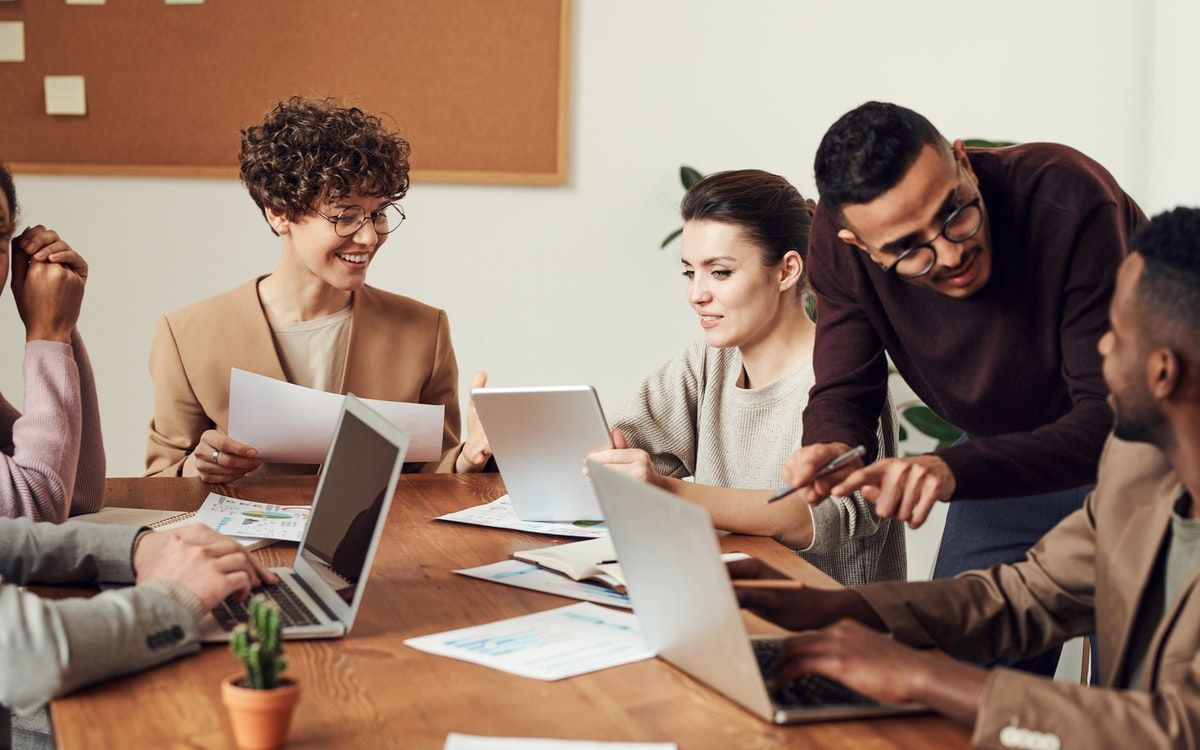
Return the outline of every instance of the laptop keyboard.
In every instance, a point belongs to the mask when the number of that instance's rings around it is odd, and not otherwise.
[[[319,621],[296,596],[286,584],[282,583],[271,585],[264,584],[251,590],[251,595],[260,594],[273,601],[279,607],[281,624],[285,627],[316,625]],[[224,630],[231,631],[240,623],[247,622],[249,618],[248,604],[249,597],[243,602],[239,602],[229,597],[213,610],[214,617]]]
[[[781,708],[830,705],[857,706],[876,706],[876,702],[836,682],[814,674],[804,674],[787,685],[770,690],[772,701]],[[760,670],[769,685],[777,668],[781,650],[781,643],[776,640],[751,639]]]

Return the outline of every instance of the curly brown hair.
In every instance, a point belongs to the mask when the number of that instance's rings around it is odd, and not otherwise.
[[[19,210],[13,178],[7,164],[0,158],[0,190],[7,199],[9,206],[9,213],[10,223],[15,225],[17,220]]]
[[[296,96],[278,104],[268,112],[262,124],[241,130],[240,176],[260,210],[272,209],[292,222],[313,211],[319,204],[354,194],[400,200],[408,190],[410,144],[398,134],[389,132],[379,117],[330,99],[318,100]]]

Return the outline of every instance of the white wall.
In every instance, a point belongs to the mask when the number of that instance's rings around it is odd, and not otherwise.
[[[926,114],[948,136],[1072,143],[1107,166],[1137,199],[1146,194],[1155,168],[1172,172],[1171,189],[1195,191],[1200,168],[1193,123],[1154,121],[1150,106],[1195,114],[1197,86],[1179,90],[1183,76],[1154,75],[1151,39],[1174,35],[1179,56],[1188,27],[1153,21],[1152,4],[1128,0],[886,3],[576,0],[573,32],[569,185],[560,189],[416,184],[405,203],[409,219],[374,263],[370,283],[444,307],[449,313],[465,385],[474,369],[487,368],[496,384],[593,383],[610,411],[626,401],[644,374],[700,332],[682,296],[676,247],[659,253],[657,242],[677,224],[677,167],[684,162],[706,171],[753,166],[779,171],[812,195],[811,162],[821,134],[844,110],[870,98],[901,102]],[[144,362],[154,316],[272,269],[276,242],[235,181],[18,176],[26,219],[55,226],[93,266],[81,325],[97,368],[111,475],[140,474],[152,393]],[[10,302],[0,311],[0,392],[19,400],[21,328]],[[1190,144],[1185,161],[1147,158],[1147,138],[1153,131]],[[914,543],[914,573],[928,571],[936,534],[929,531]],[[1159,0],[1175,16],[1194,16],[1193,0]]]
[[[1200,127],[1200,47],[1195,38],[1200,25],[1200,4],[1194,0],[1155,0],[1152,33],[1151,123],[1148,150],[1149,179],[1143,207],[1149,215],[1179,205],[1200,206],[1200,139],[1196,136]]]

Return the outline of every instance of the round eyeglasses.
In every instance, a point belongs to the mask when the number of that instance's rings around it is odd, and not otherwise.
[[[342,210],[337,216],[331,217],[314,209],[317,215],[334,225],[335,234],[342,237],[349,237],[353,235],[370,219],[377,234],[385,235],[395,230],[405,220],[405,215],[400,206],[394,203],[389,203],[373,213],[368,214],[364,207],[356,205],[350,206]]]
[[[973,199],[956,207],[950,214],[937,234],[927,242],[910,247],[900,252],[891,264],[883,268],[885,273],[894,271],[898,276],[907,279],[919,278],[931,272],[937,264],[937,254],[933,244],[940,236],[955,244],[967,241],[978,232],[983,222],[981,199],[978,195]]]

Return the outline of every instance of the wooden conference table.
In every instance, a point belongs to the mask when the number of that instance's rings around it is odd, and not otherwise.
[[[574,600],[455,575],[452,570],[504,560],[514,551],[552,544],[562,539],[437,521],[433,517],[498,497],[504,488],[496,475],[406,475],[401,478],[354,630],[346,639],[288,643],[288,673],[301,681],[304,693],[292,726],[289,748],[441,748],[447,733],[625,741],[675,741],[681,750],[794,747],[821,750],[827,748],[963,748],[970,742],[968,729],[936,716],[776,727],[766,723],[658,658],[556,682],[542,682],[407,648],[404,639],[566,605]],[[231,748],[232,737],[219,695],[219,681],[240,667],[223,646],[205,646],[198,655],[99,685],[54,702],[50,710],[57,742],[63,748]],[[195,510],[211,488],[194,479],[108,479],[105,505],[180,510]],[[248,479],[216,490],[245,499],[293,504],[309,503],[315,488],[314,478]],[[727,536],[724,545],[752,554],[796,577],[824,586],[836,583],[770,539]],[[255,552],[273,565],[290,564],[296,545],[281,543]]]

